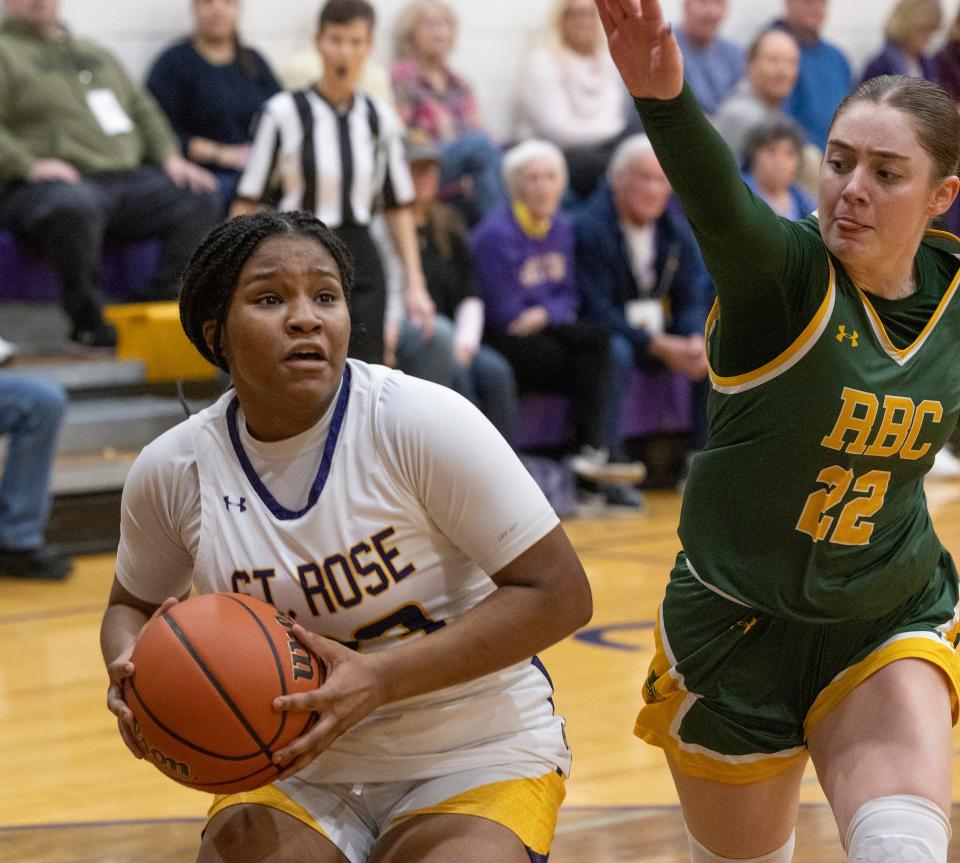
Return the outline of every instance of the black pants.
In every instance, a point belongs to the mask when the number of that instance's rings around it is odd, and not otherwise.
[[[88,175],[75,184],[63,182],[17,183],[0,198],[0,227],[6,228],[50,260],[62,283],[64,307],[76,328],[93,328],[101,324],[100,265],[103,242],[157,239],[161,242],[160,265],[148,291],[148,298],[176,298],[178,278],[190,255],[220,218],[220,202],[217,193],[196,194],[176,186],[159,167],[142,167],[135,170]]]
[[[338,227],[333,230],[347,247],[353,256],[356,274],[350,305],[351,323],[351,335],[348,356],[370,363],[383,363],[384,343],[383,337],[386,296],[386,285],[383,267],[377,248],[366,226],[351,225]]]
[[[519,392],[539,392],[564,394],[570,397],[577,442],[600,448],[609,447],[608,432],[612,398],[610,336],[605,328],[593,322],[578,321],[570,324],[549,326],[540,332],[529,336],[513,336],[488,330],[484,340],[509,360],[514,370]]]

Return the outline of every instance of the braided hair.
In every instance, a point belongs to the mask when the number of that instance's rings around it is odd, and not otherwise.
[[[237,217],[216,227],[193,253],[181,277],[179,308],[181,324],[186,335],[205,359],[225,371],[230,371],[221,351],[221,339],[229,307],[241,271],[256,248],[268,237],[295,234],[313,239],[329,252],[338,268],[345,297],[349,303],[355,277],[352,257],[343,243],[329,227],[312,215],[302,212],[277,213],[264,211],[256,214]],[[207,343],[203,333],[204,323],[211,320],[216,323],[212,349]]]

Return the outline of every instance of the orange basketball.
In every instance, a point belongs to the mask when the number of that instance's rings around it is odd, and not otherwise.
[[[280,771],[272,762],[273,753],[306,730],[316,716],[312,713],[275,712],[271,704],[277,696],[316,689],[323,680],[318,661],[291,633],[292,620],[271,605],[243,594],[222,593],[193,596],[146,625],[133,651],[134,675],[125,681],[124,697],[136,720],[136,736],[148,758],[164,775],[192,788],[215,793],[230,793],[252,789],[273,781]]]

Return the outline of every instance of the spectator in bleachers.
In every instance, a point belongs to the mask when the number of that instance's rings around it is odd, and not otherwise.
[[[728,13],[728,0],[684,0],[681,23],[674,31],[683,56],[685,78],[698,101],[706,114],[712,116],[744,75],[744,52],[740,46],[719,36],[718,32]]]
[[[609,181],[600,187],[586,207],[579,211],[575,221],[577,280],[583,297],[584,315],[614,333],[613,351],[620,359],[613,368],[632,370],[634,366],[650,369],[665,368],[684,375],[692,382],[694,427],[691,438],[692,447],[698,451],[706,440],[706,388],[707,362],[704,346],[704,327],[714,291],[690,227],[679,211],[668,207],[672,190],[646,135],[635,135],[625,140],[615,152],[608,173]]]
[[[937,75],[937,81],[953,98],[960,106],[960,12],[959,10],[947,33],[947,37],[944,44],[934,57]]]
[[[573,227],[558,207],[566,187],[566,165],[561,150],[549,142],[533,139],[511,149],[504,158],[504,174],[512,205],[490,213],[474,230],[471,239],[478,284],[486,306],[486,342],[511,362],[520,392],[561,393],[570,397],[579,453],[569,463],[579,475],[596,481],[643,480],[642,465],[611,462],[611,450],[620,445],[614,420],[624,393],[614,385],[624,376],[613,369],[610,332],[599,323],[578,319],[581,298],[576,282]],[[639,504],[639,498],[630,494],[632,488],[606,488],[609,502]]]
[[[5,0],[6,18],[0,30],[0,228],[7,228],[51,260],[62,281],[64,307],[71,320],[70,338],[82,344],[107,348],[116,345],[116,331],[102,319],[98,272],[104,240],[160,239],[161,263],[149,296],[175,298],[178,275],[192,251],[217,220],[219,209],[216,180],[210,173],[182,157],[175,137],[151,96],[131,81],[112,54],[93,42],[77,39],[58,21],[59,0]]]
[[[788,118],[771,120],[754,127],[747,136],[744,147],[743,169],[745,182],[757,194],[780,216],[795,221],[804,218],[816,209],[816,205],[796,184],[800,169],[805,139],[800,129]]]
[[[358,82],[373,45],[374,9],[367,0],[327,0],[320,12],[316,43],[323,60],[324,74],[316,86],[305,91],[279,93],[266,102],[258,124],[248,164],[240,181],[231,215],[256,212],[269,204],[279,190],[279,209],[310,211],[334,230],[356,259],[357,273],[351,299],[351,357],[380,364],[396,347],[385,343],[386,282],[383,263],[370,229],[373,217],[382,209],[392,243],[402,264],[405,305],[409,319],[429,338],[435,313],[424,282],[411,208],[414,197],[412,182],[404,154],[401,125],[392,108],[358,90]]]
[[[407,148],[416,195],[413,209],[418,235],[421,260],[428,289],[437,309],[437,331],[443,321],[448,327],[453,321],[451,336],[447,349],[452,357],[453,379],[449,384],[479,407],[510,444],[515,442],[518,413],[516,383],[511,365],[490,346],[482,344],[485,310],[477,289],[473,259],[463,222],[456,210],[436,200],[439,187],[439,151],[435,144],[411,133]],[[422,353],[424,343],[414,335],[403,332],[397,354],[397,367],[408,373],[416,373],[409,366],[408,352]]]
[[[937,77],[935,61],[927,53],[931,40],[942,23],[942,10],[939,0],[899,0],[888,15],[884,29],[885,43],[883,49],[868,62],[862,77],[863,81],[883,75],[902,75],[925,78],[936,83]]]
[[[947,33],[946,41],[934,58],[936,66],[937,82],[952,96],[960,111],[960,12],[959,10]],[[958,200],[942,218],[942,223],[945,228],[955,234],[960,234],[960,200]]]
[[[820,33],[827,16],[827,0],[785,0],[785,16],[772,25],[791,33],[800,47],[800,63],[797,83],[785,105],[786,112],[796,120],[804,130],[808,140],[822,150],[825,148],[828,130],[836,108],[852,87],[851,69],[848,61],[839,48],[821,38]]]
[[[414,0],[402,14],[397,26],[396,48],[397,58],[390,70],[398,112],[409,129],[424,131],[441,149],[441,185],[446,186],[468,179],[469,187],[466,191],[467,208],[473,216],[480,217],[504,204],[507,199],[502,180],[500,150],[485,130],[471,84],[449,67],[448,60],[455,43],[457,23],[453,10],[444,0]]]
[[[782,30],[772,29],[758,34],[749,47],[745,80],[739,83],[731,95],[723,102],[714,118],[714,124],[738,159],[742,162],[746,137],[755,126],[773,119],[786,117],[783,107],[797,80],[800,53],[798,45],[792,36]]]
[[[237,184],[249,156],[253,122],[263,102],[281,89],[269,65],[257,51],[241,42],[237,27],[239,0],[193,0],[194,31],[190,37],[177,42],[158,57],[148,75],[147,87],[166,114],[180,140],[182,152],[193,161],[204,166],[218,178],[224,214],[232,201]]]
[[[63,580],[73,568],[69,558],[44,544],[44,534],[50,510],[51,498],[49,486],[57,436],[66,408],[67,398],[62,386],[51,381],[21,377],[4,372],[0,377],[0,435],[8,438],[9,443],[0,482],[0,577],[13,577],[43,580]]]
[[[543,42],[529,54],[520,75],[517,90],[515,138],[520,141],[535,137],[553,142],[563,150],[567,162],[570,188],[580,199],[589,196],[604,172],[614,149],[627,131],[626,91],[607,50],[594,0],[556,0]]]

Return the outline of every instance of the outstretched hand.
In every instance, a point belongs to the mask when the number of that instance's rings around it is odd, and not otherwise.
[[[276,752],[273,762],[282,769],[276,781],[286,779],[303,769],[342,734],[386,701],[386,691],[378,669],[379,663],[375,654],[365,655],[303,629],[299,624],[294,624],[293,632],[297,639],[310,650],[326,670],[325,680],[319,688],[308,692],[284,696],[275,700],[274,708],[278,710],[301,712],[315,712],[319,717],[306,732]]]
[[[636,98],[673,99],[681,93],[683,85],[683,60],[678,44],[664,15],[659,0],[595,0],[606,35],[610,53],[630,94]]]
[[[131,658],[135,643],[131,643],[128,648],[107,666],[107,670],[110,683],[107,692],[107,709],[117,717],[119,730],[124,743],[135,757],[142,758],[144,753],[134,734],[134,716],[124,699],[125,680],[133,676],[135,668]],[[141,635],[146,625],[161,616],[178,603],[178,598],[172,597],[167,599],[158,607],[140,630]]]

